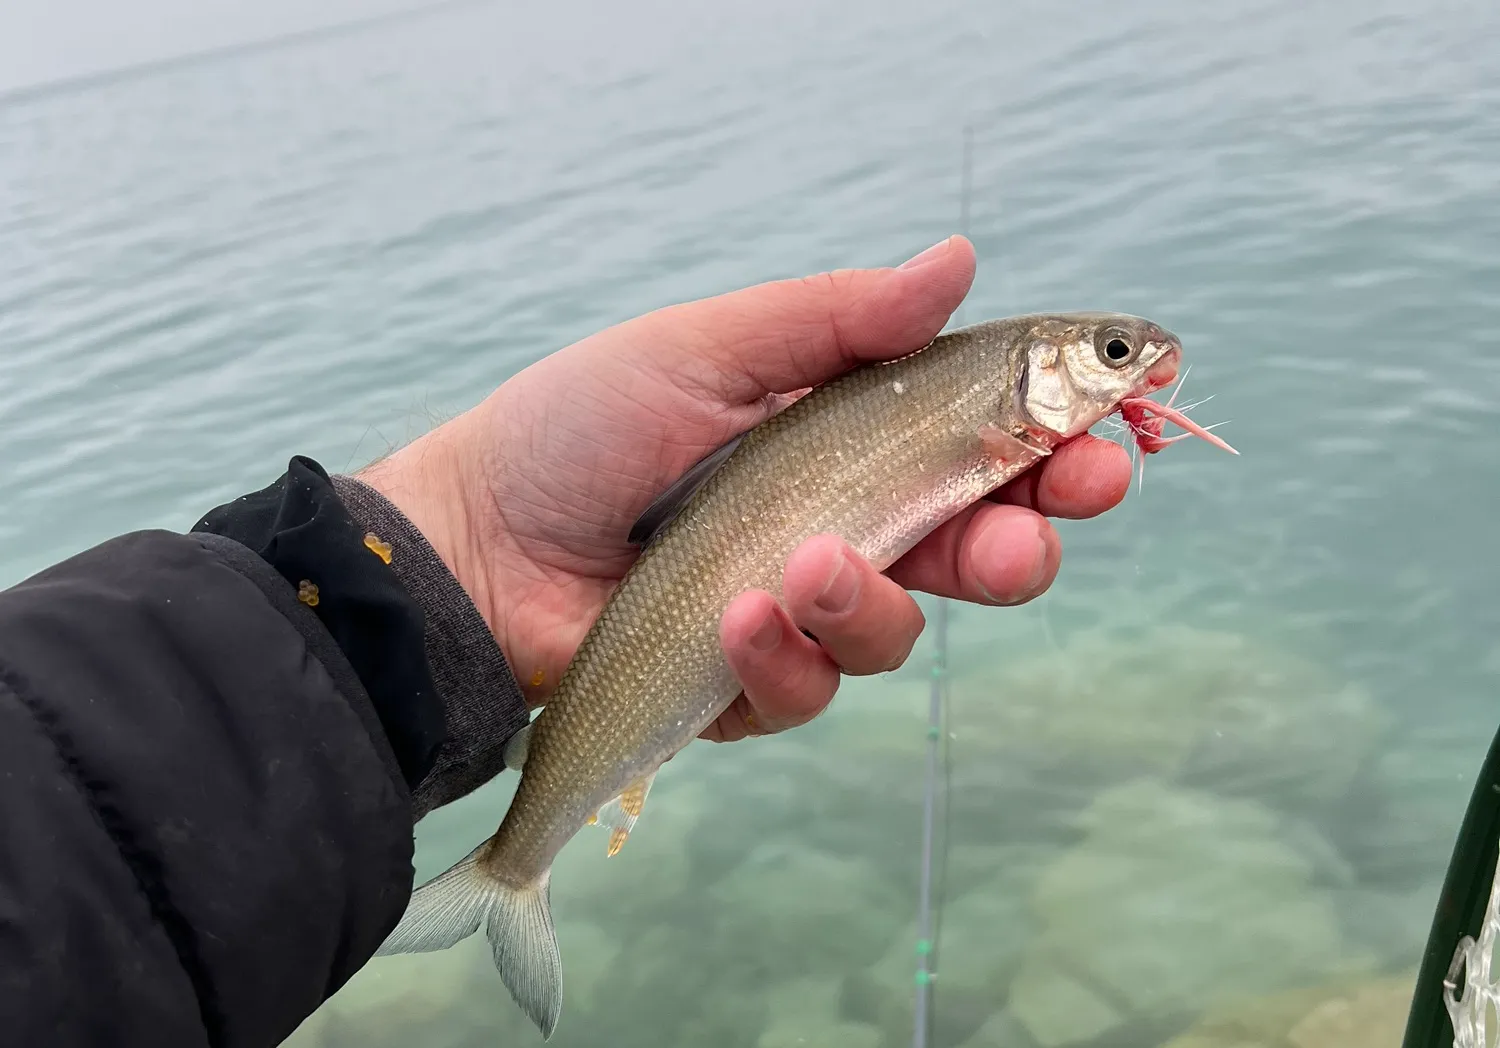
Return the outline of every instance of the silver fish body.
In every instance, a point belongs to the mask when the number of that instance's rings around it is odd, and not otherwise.
[[[1119,314],[1077,313],[1013,317],[951,332],[917,353],[889,363],[860,367],[815,390],[744,436],[706,472],[691,474],[657,501],[667,519],[617,588],[570,663],[553,697],[529,728],[518,791],[496,834],[451,870],[420,888],[381,953],[443,949],[486,924],[497,967],[520,1006],[549,1037],[561,1013],[561,967],[551,923],[547,886],[553,858],[578,830],[594,819],[612,829],[610,855],[625,842],[658,767],[712,723],[741,690],[718,641],[720,618],[734,596],[755,587],[780,595],[782,569],[793,550],[812,535],[834,533],[881,570],[888,567],[939,525],[1014,478],[1113,411],[1122,398],[1164,385],[1174,377],[1182,349],[1176,338],[1148,320]]]

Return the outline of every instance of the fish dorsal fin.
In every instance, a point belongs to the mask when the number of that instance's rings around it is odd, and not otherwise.
[[[632,544],[645,547],[668,526],[730,456],[744,439],[743,433],[694,464],[656,498],[640,515],[629,532],[628,541]]]

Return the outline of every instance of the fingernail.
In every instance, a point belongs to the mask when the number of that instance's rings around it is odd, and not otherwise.
[[[850,561],[846,554],[840,551],[837,562],[828,579],[814,601],[815,606],[826,612],[839,613],[852,606],[857,596],[859,585],[859,577],[857,569]]]
[[[751,737],[761,737],[778,733],[784,729],[780,723],[767,718],[763,715],[756,715],[746,714],[745,723]]]
[[[932,246],[898,266],[899,270],[907,270],[916,269],[935,261],[943,255],[951,241],[952,237]]]
[[[890,672],[901,667],[909,658],[925,626],[925,618],[923,618],[909,639],[903,652],[895,657],[886,667],[885,672]]]
[[[1047,526],[1044,522],[1038,524],[1036,540],[1035,568],[1027,583],[1026,596],[1030,597],[1038,595],[1047,575],[1048,545],[1045,536]]]
[[[781,641],[783,634],[783,627],[778,616],[773,612],[768,614],[762,625],[756,629],[749,639],[750,645],[758,651],[767,652],[775,649]]]

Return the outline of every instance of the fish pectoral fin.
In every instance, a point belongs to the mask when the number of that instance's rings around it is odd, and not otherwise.
[[[978,434],[987,453],[998,462],[1003,464],[1020,461],[1029,456],[1047,456],[1052,452],[1046,447],[1032,445],[1002,428],[991,424],[986,424],[980,427]]]
[[[628,543],[645,547],[664,529],[669,525],[735,450],[744,438],[743,433],[709,454],[690,467],[652,501],[636,520],[628,534]]]
[[[629,786],[617,796],[601,807],[590,823],[606,827],[611,830],[608,855],[612,857],[623,847],[641,812],[657,771],[653,771]]]

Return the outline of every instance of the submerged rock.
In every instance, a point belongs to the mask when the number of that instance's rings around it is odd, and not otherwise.
[[[1441,879],[1434,879],[1422,887],[1404,892],[1385,892],[1358,888],[1338,891],[1336,898],[1346,941],[1355,949],[1372,954],[1383,968],[1397,968],[1411,963],[1423,954],[1441,891]]]
[[[1416,976],[1415,971],[1400,976],[1332,984],[1235,1002],[1207,1013],[1194,1025],[1163,1048],[1400,1048]]]
[[[1045,856],[1032,846],[960,848],[949,859],[949,889],[963,882],[969,889],[941,906],[935,957],[936,979],[933,986],[935,1043],[957,1045],[968,1038],[1005,1004],[1027,944],[1036,929],[1029,905],[1033,888]],[[917,926],[912,920],[868,974],[876,993],[878,1022],[885,1030],[910,1031],[914,1021]]]
[[[1020,1025],[1037,1044],[1046,1048],[1090,1042],[1125,1024],[1130,1016],[1107,996],[1074,975],[1064,965],[1043,956],[1029,957],[1012,988],[1010,1011]]]
[[[675,1044],[678,1048],[755,1048],[760,1032],[773,1017],[755,983],[749,981],[722,979],[713,984],[713,989],[701,1000],[697,1011],[686,1016],[678,1026]],[[635,1023],[642,1028],[639,1032],[664,1031],[672,1024],[648,1009]],[[620,1039],[606,1033],[579,1044],[579,1048],[592,1048],[602,1045],[618,1048]],[[673,1042],[659,1033],[654,1040],[636,1037],[631,1043],[658,1047]]]
[[[679,769],[668,766],[652,790],[636,826],[617,856],[607,856],[609,832],[598,826],[584,826],[559,854],[552,876],[551,895],[554,916],[559,922],[586,917],[614,938],[624,938],[624,929],[670,911],[692,880],[689,845],[709,811],[705,795],[687,776],[668,776]]]
[[[1043,872],[1033,899],[1033,914],[1043,929],[1028,947],[1022,969],[1011,989],[1009,1010],[1042,1046],[1087,1042],[1127,1022],[1195,1014],[1232,993],[1263,993],[1327,978],[1336,972],[1369,970],[1370,958],[1346,952],[1332,893],[1314,886],[1314,863],[1279,837],[1281,819],[1262,805],[1142,780],[1105,791],[1077,822],[1086,837]]]
[[[768,988],[764,995],[769,1012],[777,1021],[784,1020],[802,1022],[831,1023],[841,1018],[841,981],[835,978],[809,978],[784,981]]]
[[[419,1043],[434,1048],[460,1048],[479,1043],[526,1043],[536,1032],[513,1005],[492,965],[488,943],[482,934],[471,937],[444,951],[379,958],[368,963],[283,1044],[288,1048],[378,1048]]]
[[[880,1048],[882,1032],[871,1024],[849,1020],[840,1015],[840,982],[834,979],[810,979],[785,982],[770,988],[765,995],[769,1018],[766,1026],[756,1042],[756,1048],[851,1048]]]
[[[596,985],[590,1010],[572,1010],[565,988],[564,1014],[557,1036],[566,1045],[610,1044],[613,1048],[653,1048],[690,1042],[686,1031],[693,1030],[703,1043],[710,1043],[704,1017],[750,1027],[747,1037],[723,1041],[716,1036],[712,1042],[725,1048],[753,1043],[754,1032],[761,1026],[764,1005],[754,983],[744,979],[740,972],[724,966],[711,941],[690,926],[664,923],[647,927],[633,925],[617,963]],[[568,959],[564,956],[565,984]]]
[[[878,875],[867,863],[822,852],[810,846],[783,841],[763,841],[739,867],[711,887],[710,896],[717,904],[716,934],[746,965],[754,964],[762,971],[832,977],[863,967],[882,955],[914,904],[914,900]]]
[[[866,1024],[850,1022],[833,1022],[822,1024],[778,1020],[762,1033],[755,1048],[880,1048],[882,1037],[879,1029]]]
[[[1040,844],[1022,840],[1006,844],[972,844],[956,842],[938,860],[938,875],[948,900],[959,900],[974,894],[998,895],[1024,903],[1042,870],[1056,857],[1058,848],[1050,844]]]
[[[1036,1043],[1024,1026],[1009,1012],[997,1012],[988,1018],[984,1024],[966,1041],[962,1043],[961,1048],[1036,1048]]]
[[[619,944],[596,925],[586,922],[568,922],[557,925],[558,945],[565,962],[564,984],[567,1011],[585,1013],[595,1010],[600,986],[611,977],[623,962],[623,952]]]
[[[1228,992],[1263,993],[1325,977],[1347,960],[1340,927],[1359,915],[1327,888],[1351,877],[1315,822],[1299,827],[1275,809],[1307,816],[1347,792],[1375,739],[1370,701],[1309,664],[1226,633],[1161,627],[1131,638],[1093,632],[1054,652],[954,679],[951,765],[947,770],[947,893],[938,961],[934,1044],[978,1048],[1051,1048],[1089,1043],[1162,1043],[1135,1036],[1172,1016],[1178,1030]],[[551,889],[566,969],[564,1018],[552,1045],[876,1048],[909,1044],[912,1019],[917,865],[925,740],[926,681],[914,673],[848,684],[840,705],[816,723],[785,737],[682,754],[664,769],[635,831],[618,857],[605,858],[605,834],[586,828],[562,853]],[[541,1042],[494,974],[482,935],[447,952],[375,961],[288,1043],[294,1048]],[[493,830],[494,811],[485,810],[475,841]]]
[[[1331,831],[1340,847],[1360,871],[1362,881],[1392,891],[1412,890],[1443,878],[1489,739],[1468,734],[1448,720],[1436,724],[1409,726],[1368,766],[1359,791]]]
[[[1145,775],[1232,796],[1257,799],[1294,812],[1309,813],[1340,801],[1379,740],[1383,720],[1367,693],[1301,657],[1257,643],[1244,635],[1165,624],[1133,632],[1101,630],[1078,633],[1064,646],[1003,667],[966,675],[956,684],[955,732],[966,759],[1014,759],[1057,772],[1057,778],[1098,787]]]

